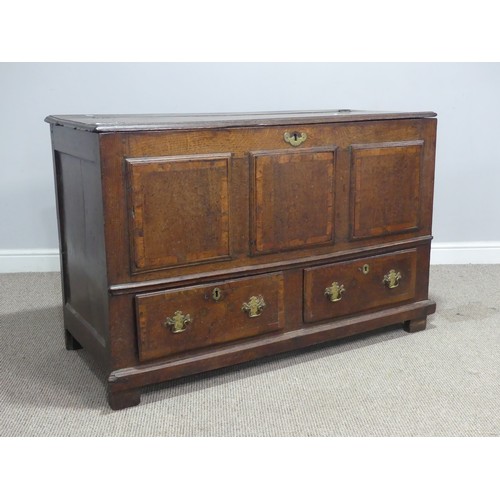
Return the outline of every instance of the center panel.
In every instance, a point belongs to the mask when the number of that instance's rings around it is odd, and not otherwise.
[[[326,148],[310,148],[297,151],[289,150],[254,152],[250,153],[252,202],[250,219],[251,235],[251,254],[269,253],[296,249],[331,243],[333,238],[334,202],[335,146]]]

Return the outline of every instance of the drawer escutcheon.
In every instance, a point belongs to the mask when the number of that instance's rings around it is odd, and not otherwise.
[[[358,269],[363,272],[364,275],[368,274],[370,270],[370,266],[368,264],[364,264],[361,268]]]

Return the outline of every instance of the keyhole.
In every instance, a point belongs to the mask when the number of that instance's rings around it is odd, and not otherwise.
[[[361,269],[360,267],[359,270],[361,270],[365,275],[369,273],[370,269],[370,266],[368,264],[364,264]]]
[[[217,286],[216,288],[214,288],[212,293],[212,297],[214,301],[218,301],[220,300],[222,296],[221,291]]]

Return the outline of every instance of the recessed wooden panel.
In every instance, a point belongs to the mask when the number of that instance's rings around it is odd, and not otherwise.
[[[253,191],[251,213],[251,245],[253,253],[262,253],[282,251],[328,243],[333,240],[334,200],[334,186],[335,148],[313,148],[296,151],[292,150],[251,153]]]
[[[65,322],[72,322],[75,317],[79,319],[73,322],[72,332],[75,337],[90,336],[90,343],[82,342],[99,356],[107,341],[107,305],[102,302],[108,295],[104,292],[106,280],[106,261],[103,249],[104,234],[103,225],[102,204],[99,199],[102,188],[99,170],[94,162],[68,154],[55,152],[55,163],[58,194],[57,198],[60,222]],[[81,142],[85,145],[85,138]]]
[[[308,268],[304,270],[304,322],[313,322],[362,312],[374,308],[398,303],[415,297],[416,287],[417,250],[411,249],[403,251],[391,253],[380,256]],[[325,292],[333,283],[337,283],[338,287],[342,286],[343,292],[339,295],[340,299],[333,302]],[[389,288],[384,281],[384,277],[389,275],[391,270],[400,275],[394,288]]]
[[[420,195],[423,141],[410,141],[412,142],[389,143],[362,145],[353,145],[351,149],[351,239],[367,238],[391,234],[418,230],[420,213]]]
[[[230,154],[226,155],[202,155],[150,158],[127,159],[130,200],[129,224],[133,259],[132,270],[138,272],[227,258],[230,254],[229,239],[229,214],[228,191]]]
[[[136,296],[136,311],[140,360],[144,361],[204,347],[232,341],[282,329],[284,325],[284,290],[282,273],[274,273],[255,277],[232,280],[205,285],[139,295]],[[250,316],[244,305],[250,303],[252,297],[262,299],[262,308],[255,312],[256,316]],[[175,325],[169,325],[169,318],[173,318],[176,313],[182,316],[182,322],[179,326],[183,331],[175,332]]]

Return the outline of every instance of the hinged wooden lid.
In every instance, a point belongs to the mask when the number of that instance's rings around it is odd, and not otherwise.
[[[250,127],[277,125],[293,125],[361,121],[425,118],[436,117],[436,112],[399,112],[367,111],[340,109],[338,110],[295,111],[240,113],[194,114],[133,114],[111,115],[52,115],[47,117],[45,121],[52,124],[94,132],[109,132],[188,129],[211,128]]]

